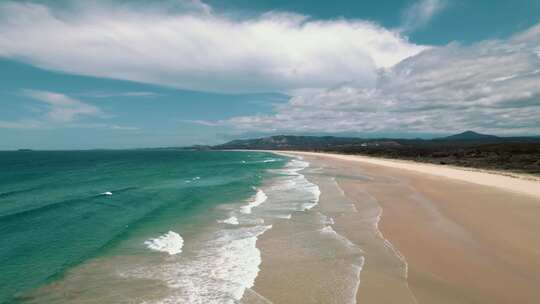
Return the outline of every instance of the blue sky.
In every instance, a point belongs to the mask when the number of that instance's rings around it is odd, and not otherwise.
[[[219,143],[234,138],[272,134],[327,134],[373,136],[435,136],[469,129],[496,134],[523,135],[540,134],[540,26],[540,1],[435,0],[395,1],[269,1],[230,0],[226,1],[172,0],[154,1],[151,5],[144,1],[65,1],[5,1],[0,4],[0,139],[0,149],[72,149],[176,146]]]

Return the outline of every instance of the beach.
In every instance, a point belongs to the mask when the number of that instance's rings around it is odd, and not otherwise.
[[[1,266],[0,303],[223,303],[235,304],[290,303],[540,303],[540,267],[540,199],[538,181],[448,167],[346,155],[292,152],[248,151],[80,151],[4,153],[4,159],[12,159],[0,175],[4,181],[0,190],[0,231],[5,245],[0,247]]]
[[[263,260],[255,284],[243,298],[248,303],[533,303],[540,302],[540,222],[540,185],[538,181],[448,167],[352,156],[302,152],[286,152],[285,154],[303,158],[311,166],[301,172],[308,180],[318,186],[321,193],[318,205],[304,213],[293,213],[290,221],[278,222],[256,241]],[[298,237],[315,233],[330,237],[343,246],[322,243],[314,244]],[[317,214],[327,222],[311,228],[306,218]]]

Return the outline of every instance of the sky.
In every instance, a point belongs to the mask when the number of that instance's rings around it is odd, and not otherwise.
[[[390,0],[368,1],[344,0],[227,0],[160,0],[151,2],[139,0],[104,0],[100,1],[62,0],[0,1],[0,150],[25,148],[40,149],[75,149],[161,147],[215,144],[238,138],[283,134],[343,135],[354,136],[436,137],[468,130],[508,136],[540,134],[540,8],[540,0]]]

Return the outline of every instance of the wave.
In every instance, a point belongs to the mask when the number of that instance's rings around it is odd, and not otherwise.
[[[126,192],[132,190],[138,189],[138,187],[130,186],[131,187],[126,187],[115,189],[114,189],[100,193],[98,196],[108,195],[112,195],[114,193],[121,193]]]
[[[164,261],[159,267],[144,267],[133,268],[119,274],[123,276],[154,279],[165,281],[171,290],[166,299],[161,299],[158,303],[203,303],[208,304],[227,303],[234,304],[241,300],[246,289],[253,287],[261,261],[261,256],[256,244],[258,237],[272,227],[268,225],[219,230],[213,232],[211,238],[201,243],[190,253],[190,257]]]
[[[248,203],[248,205],[241,207],[240,211],[245,214],[251,214],[252,210],[252,208],[254,208],[260,205],[265,202],[268,198],[266,194],[263,190],[259,189],[255,195],[252,201]]]
[[[269,159],[265,159],[261,160],[251,161],[242,160],[241,163],[244,164],[255,164],[266,163],[270,163],[280,161],[283,159],[275,158],[271,158]]]
[[[256,193],[243,205],[234,205],[233,209],[229,209],[228,217],[223,217],[205,228],[205,232],[190,240],[190,247],[184,249],[184,253],[173,259],[163,259],[158,267],[142,266],[124,271],[122,275],[154,279],[165,282],[170,289],[167,297],[158,303],[238,303],[244,295],[253,285],[258,274],[262,256],[256,245],[258,237],[272,227],[272,219],[290,219],[292,211],[304,211],[313,207],[318,203],[320,192],[318,187],[309,181],[299,172],[309,166],[309,163],[295,159],[287,163],[283,169],[269,169],[278,173],[269,182],[256,189]],[[165,238],[163,237],[144,242],[160,243]],[[264,208],[253,210],[265,202]],[[268,220],[270,224],[263,224]]]
[[[0,192],[0,198],[3,198],[15,195],[30,192],[39,189],[39,187],[34,187],[30,188],[17,190],[15,190],[4,192]]]
[[[218,222],[232,225],[238,225],[239,223],[238,218],[234,216],[232,216],[228,218],[227,219],[218,221]]]
[[[363,252],[356,244],[352,243],[349,239],[338,233],[334,230],[332,226],[328,225],[318,230],[321,234],[326,235],[332,236],[341,242],[350,247],[353,247],[358,248],[359,251],[363,253]]]
[[[281,176],[281,177],[275,185],[270,188],[277,193],[285,193],[294,199],[288,199],[287,206],[289,207],[283,206],[284,208],[288,208],[292,211],[305,211],[314,207],[318,204],[321,193],[319,188],[316,184],[312,183],[302,174],[299,172],[309,167],[310,163],[299,159],[291,159],[283,169],[271,170],[273,172]]]
[[[270,159],[266,159],[261,161],[261,162],[266,163],[279,161],[281,159],[272,158]]]
[[[389,249],[402,263],[404,267],[404,278],[407,279],[408,277],[408,263],[406,259],[402,253],[395,247],[393,245],[389,240],[385,238],[383,234],[379,228],[379,224],[382,217],[383,211],[384,210],[380,207],[378,208],[379,212],[376,218],[374,225],[375,232],[378,237],[383,241],[385,247]]]
[[[182,252],[184,241],[182,237],[177,233],[173,231],[170,231],[165,234],[157,238],[151,239],[144,242],[144,243],[148,248],[156,251],[165,252],[170,255],[174,255]]]
[[[109,196],[105,193],[119,193],[126,192],[131,190],[138,189],[138,187],[125,187],[112,190],[98,194],[76,198],[70,198],[38,206],[26,208],[26,209],[16,211],[6,214],[0,216],[0,221],[6,221],[21,218],[19,217],[33,216],[46,212],[68,206],[71,207],[75,207],[79,204],[83,204],[88,202],[99,198],[105,196]]]
[[[75,207],[78,204],[85,203],[86,201],[94,199],[94,196],[76,199],[69,199],[61,201],[55,202],[40,206],[36,207],[13,212],[5,215],[0,216],[0,222],[16,220],[20,220],[20,218],[31,216],[36,216],[45,212],[47,212],[67,206]]]

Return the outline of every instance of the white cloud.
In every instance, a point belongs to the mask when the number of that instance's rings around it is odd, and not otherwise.
[[[0,121],[0,129],[37,129],[42,127],[42,122],[38,121],[39,120],[27,119],[21,119],[23,120],[11,121]]]
[[[161,94],[153,92],[145,91],[131,91],[127,92],[90,92],[79,94],[77,95],[82,96],[94,98],[101,98],[122,97],[136,97],[147,98],[160,96]]]
[[[116,125],[116,124],[92,122],[79,122],[88,118],[95,119],[112,118],[113,116],[104,112],[100,108],[60,93],[45,91],[24,89],[20,91],[22,95],[45,104],[46,108],[43,115],[37,119],[33,118],[21,119],[13,121],[0,121],[0,129],[43,129],[66,128],[88,128],[99,129],[122,130],[130,131],[140,129],[136,127]],[[37,109],[36,112],[41,112]]]
[[[72,123],[64,125],[65,128],[73,128],[94,129],[106,129],[113,130],[130,131],[134,131],[139,130],[141,129],[137,127],[127,126],[123,126],[114,124],[100,123]]]
[[[106,117],[106,115],[97,107],[72,98],[63,94],[45,91],[29,90],[22,90],[23,94],[29,97],[47,104],[49,108],[47,115],[48,119],[53,122],[64,123],[71,122],[82,116]]]
[[[360,83],[367,87],[374,84],[377,68],[392,66],[405,58],[418,53],[427,47],[412,44],[397,33],[365,21],[344,19],[324,21],[288,13],[269,13],[241,20],[213,13],[210,7],[200,1],[177,1],[177,10],[115,4],[103,1],[100,5],[78,2],[76,9],[59,9],[33,3],[8,1],[0,4],[0,56],[24,61],[44,68],[79,74],[144,82],[186,89],[222,92],[290,92],[331,87],[345,83]]]
[[[238,117],[220,123],[235,127],[238,131],[289,132],[437,132],[443,133],[461,131],[467,129],[504,134],[540,134],[540,58],[536,53],[540,46],[540,25],[506,40],[493,40],[480,42],[469,46],[454,44],[428,50],[405,60],[393,67],[380,72],[375,88],[365,88],[347,85],[317,93],[294,96],[287,104],[276,107],[275,114]]]
[[[421,28],[425,26],[431,21],[433,17],[444,9],[447,5],[446,0],[419,0],[419,1],[410,6],[404,13],[403,18],[403,22],[401,26],[400,31],[407,32],[411,32],[417,29]]]
[[[199,120],[180,120],[180,122],[191,124],[214,127],[215,126],[220,126],[224,123],[217,121]]]

